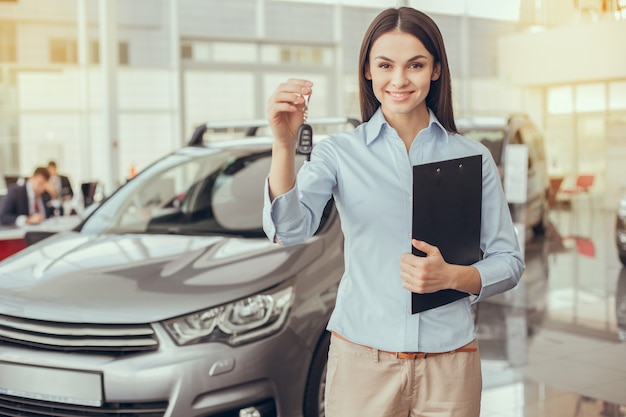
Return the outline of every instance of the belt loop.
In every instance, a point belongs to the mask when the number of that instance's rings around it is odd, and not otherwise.
[[[378,349],[372,348],[371,347],[371,351],[372,359],[374,363],[378,363],[380,360],[380,352]]]

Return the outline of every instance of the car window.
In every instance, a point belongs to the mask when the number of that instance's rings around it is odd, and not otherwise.
[[[221,226],[230,230],[249,230],[257,228],[262,224],[261,210],[258,203],[263,201],[264,186],[263,182],[269,172],[271,158],[265,156],[257,159],[252,158],[244,160],[237,164],[233,164],[221,174],[219,180],[215,185],[212,195],[213,210],[215,219]],[[260,182],[252,179],[263,179]]]
[[[515,130],[510,140],[510,144],[521,145],[525,144],[525,142],[523,141],[521,133],[519,129],[517,130]]]
[[[531,125],[526,125],[528,126],[524,126],[520,129],[523,140],[532,150],[534,159],[542,162],[545,161],[545,153],[543,141],[543,138],[538,130]]]
[[[222,149],[218,152],[200,157],[179,159],[174,163],[162,163],[136,177],[101,205],[85,223],[84,230],[113,233],[216,234],[233,234],[252,237],[265,236],[262,227],[262,214],[264,183],[269,171],[271,151],[265,150]],[[298,166],[303,163],[304,157],[298,157]]]
[[[479,142],[486,146],[492,155],[494,160],[499,167],[503,161],[501,161],[506,131],[503,129],[480,129],[476,128],[462,131],[461,134],[466,137]]]
[[[205,173],[199,159],[177,166],[155,176],[143,184],[127,201],[120,212],[120,216],[114,226],[114,230],[133,231],[145,231],[150,223],[155,219],[180,212],[191,185]]]

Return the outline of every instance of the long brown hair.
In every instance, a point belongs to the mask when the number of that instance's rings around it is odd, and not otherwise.
[[[424,13],[409,7],[402,7],[398,8],[390,8],[383,11],[372,21],[363,39],[360,51],[359,62],[359,91],[362,122],[368,121],[376,111],[380,104],[374,94],[371,81],[365,77],[371,48],[373,44],[381,35],[396,30],[414,35],[434,57],[435,65],[440,65],[440,75],[437,80],[431,82],[430,90],[426,98],[426,104],[434,113],[444,128],[450,132],[457,132],[453,112],[451,93],[451,78],[443,38],[435,22]]]

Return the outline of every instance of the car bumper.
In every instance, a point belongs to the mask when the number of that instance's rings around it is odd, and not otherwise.
[[[287,328],[272,337],[248,345],[233,347],[217,343],[211,343],[182,347],[176,346],[163,329],[155,326],[161,344],[158,350],[147,353],[138,353],[125,356],[92,355],[31,349],[13,346],[3,346],[0,357],[4,378],[0,378],[0,410],[9,407],[20,407],[22,411],[44,407],[61,410],[72,408],[85,415],[113,416],[120,407],[134,412],[136,416],[162,417],[173,416],[191,417],[200,416],[239,416],[239,410],[257,406],[267,410],[260,416],[299,416],[302,412],[302,396],[312,352]],[[26,378],[28,383],[18,383]]]

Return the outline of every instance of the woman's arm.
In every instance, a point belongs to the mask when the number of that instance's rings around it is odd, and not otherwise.
[[[310,95],[312,83],[306,80],[290,79],[285,83],[281,84],[269,99],[267,109],[268,120],[274,136],[270,169],[266,187],[263,215],[264,230],[269,239],[281,245],[288,246],[302,242],[312,235],[317,228],[325,205],[331,195],[335,182],[334,169],[327,164],[330,159],[327,152],[315,150],[310,160],[299,172],[298,185],[296,185],[296,160],[297,132],[304,119],[305,101],[303,96]]]
[[[308,80],[296,79],[291,79],[280,85],[268,101],[267,116],[274,138],[269,178],[269,187],[270,197],[272,201],[278,196],[283,195],[294,187],[296,175],[295,168],[295,153],[298,128],[303,122],[305,107],[305,101],[303,96],[311,94],[312,83]]]
[[[274,142],[272,149],[272,156],[269,175],[269,188],[270,200],[272,201],[278,196],[285,194],[294,187],[296,178],[295,167],[295,144],[292,146],[282,143]]]
[[[401,258],[401,276],[404,280],[403,287],[413,292],[425,294],[435,292],[444,289],[452,289],[476,295],[480,293],[482,286],[481,278],[477,269],[472,266],[456,265],[447,263],[443,258],[438,248],[427,243],[413,239],[412,243],[415,248],[425,253],[427,257],[419,257],[409,253],[403,254]]]

